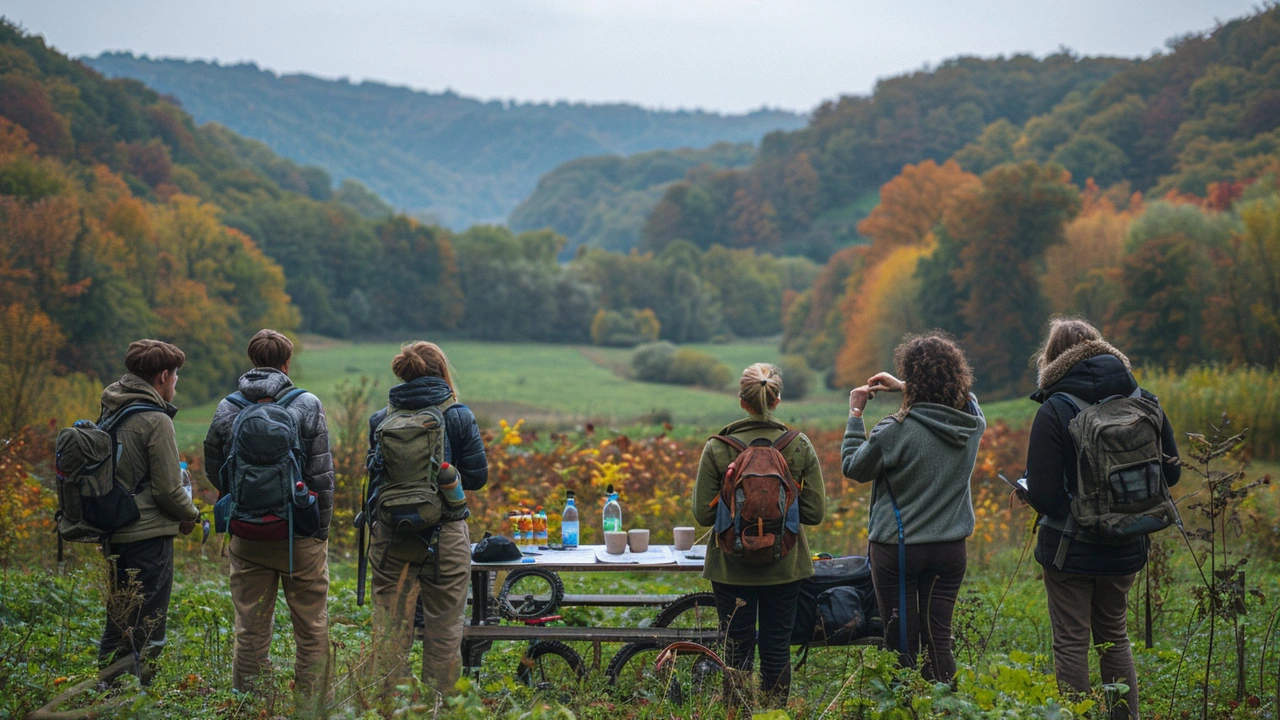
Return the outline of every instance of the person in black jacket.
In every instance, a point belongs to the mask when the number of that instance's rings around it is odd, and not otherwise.
[[[1038,390],[1031,398],[1041,404],[1032,426],[1028,451],[1025,500],[1041,515],[1035,556],[1043,569],[1052,629],[1055,670],[1061,688],[1080,693],[1089,692],[1088,648],[1090,635],[1098,652],[1102,683],[1122,682],[1128,685],[1127,708],[1116,708],[1115,717],[1138,718],[1137,680],[1127,629],[1127,593],[1137,573],[1146,564],[1148,544],[1146,537],[1119,544],[1094,543],[1082,538],[1069,538],[1061,567],[1054,566],[1064,534],[1045,523],[1045,518],[1060,526],[1070,514],[1069,490],[1077,480],[1077,451],[1068,427],[1078,410],[1065,393],[1092,404],[1113,396],[1128,396],[1138,388],[1127,358],[1104,340],[1097,329],[1081,319],[1061,318],[1053,320],[1039,360]],[[1167,485],[1175,485],[1180,478],[1177,443],[1167,416],[1162,423],[1163,476]],[[1142,395],[1154,399],[1145,389]]]
[[[456,512],[445,512],[437,528],[426,529],[418,536],[404,536],[382,523],[374,522],[369,552],[376,627],[381,637],[380,650],[394,658],[394,669],[383,668],[390,686],[407,669],[407,655],[413,641],[412,608],[419,601],[425,624],[422,679],[444,694],[452,690],[460,672],[463,619],[470,569],[470,540],[466,520],[470,512],[464,507]],[[458,402],[447,357],[436,344],[421,341],[405,345],[392,362],[392,370],[403,383],[390,388],[389,408],[409,411],[441,406],[445,422],[445,461],[457,468],[463,490],[474,492],[483,488],[489,477],[484,445],[473,411]],[[389,413],[386,407],[370,416],[370,456],[375,452],[376,430]],[[375,473],[371,475],[370,496],[376,493],[381,478]]]

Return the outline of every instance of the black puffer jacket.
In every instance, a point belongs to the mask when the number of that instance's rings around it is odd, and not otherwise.
[[[488,468],[484,445],[474,414],[466,405],[454,404],[445,410],[445,460],[458,469],[464,490],[476,492],[487,484]],[[445,403],[453,397],[453,390],[441,377],[425,376],[390,388],[388,404],[400,409],[417,410]],[[383,408],[372,415],[369,421],[369,454],[373,453],[376,429],[386,417],[387,409]],[[470,515],[465,509],[462,514],[446,517],[446,521],[464,519]],[[374,477],[372,492],[381,478]]]
[[[1077,477],[1077,452],[1067,427],[1078,411],[1068,399],[1055,393],[1068,393],[1091,403],[1113,396],[1130,394],[1138,387],[1124,355],[1104,341],[1089,341],[1070,349],[1041,371],[1039,389],[1031,398],[1042,404],[1035,417],[1031,432],[1027,463],[1028,502],[1042,515],[1061,520],[1068,518],[1070,503],[1067,488],[1074,485]],[[1090,575],[1123,575],[1137,572],[1146,564],[1147,538],[1124,544],[1094,544],[1077,539],[1070,541],[1063,572]],[[1041,525],[1035,555],[1042,566],[1051,567],[1061,539],[1061,531]],[[1165,416],[1162,428],[1162,451],[1165,456],[1176,458],[1178,451],[1172,427]],[[1177,462],[1165,462],[1164,469],[1165,482],[1171,486],[1179,482],[1181,469]],[[1144,390],[1144,396],[1155,398]]]
[[[303,468],[303,478],[310,490],[316,493],[320,515],[320,528],[317,537],[327,539],[333,512],[335,477],[325,414],[320,399],[308,392],[296,398],[288,407],[297,424],[306,456]],[[205,471],[220,495],[227,491],[221,486],[219,472],[230,450],[232,426],[241,408],[224,398],[218,406],[204,442]],[[239,391],[251,403],[267,397],[281,399],[295,387],[287,374],[275,368],[256,368],[243,375],[239,381]]]

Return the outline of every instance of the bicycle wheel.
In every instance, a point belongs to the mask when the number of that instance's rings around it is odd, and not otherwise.
[[[686,686],[691,687],[699,697],[707,685],[718,683],[719,671],[715,664],[699,656],[678,656],[671,669],[658,673],[653,669],[658,652],[665,646],[651,640],[627,644],[615,654],[606,669],[608,683],[620,697],[650,696],[656,698],[661,696],[676,704],[682,704]],[[715,631],[719,622],[712,593],[700,592],[682,596],[664,607],[652,626],[660,628],[676,628]]]
[[[563,600],[565,593],[564,585],[557,573],[547,570],[530,568],[511,571],[502,586],[497,599],[499,610],[503,618],[511,620],[529,620],[554,614]]]
[[[561,696],[569,697],[578,687],[586,674],[586,666],[580,655],[568,645],[558,641],[535,641],[521,659],[516,678],[523,684],[536,690],[553,692]]]

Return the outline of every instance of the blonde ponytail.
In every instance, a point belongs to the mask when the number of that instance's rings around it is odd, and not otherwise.
[[[768,363],[757,363],[748,367],[743,371],[739,384],[739,398],[745,406],[755,413],[767,417],[771,415],[771,409],[780,398],[782,389],[782,378],[780,368]]]

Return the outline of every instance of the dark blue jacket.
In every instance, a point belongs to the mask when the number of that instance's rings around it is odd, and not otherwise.
[[[1097,347],[1072,348],[1042,372],[1041,388],[1031,398],[1042,404],[1033,420],[1027,459],[1027,501],[1042,515],[1065,521],[1071,509],[1067,486],[1074,487],[1077,476],[1077,451],[1067,427],[1078,411],[1068,399],[1055,393],[1068,393],[1091,403],[1116,395],[1127,396],[1138,386],[1126,363],[1115,349],[1100,341],[1093,341]],[[1089,575],[1123,575],[1138,572],[1146,563],[1148,540],[1144,537],[1126,544],[1095,544],[1076,539],[1071,541],[1063,568],[1064,572]],[[1035,555],[1042,566],[1051,567],[1061,539],[1061,531],[1041,525]],[[1176,458],[1178,451],[1173,430],[1166,415],[1162,427],[1162,453]],[[1163,467],[1166,484],[1172,486],[1180,480],[1181,465],[1166,462]],[[1155,399],[1145,389],[1144,396]]]
[[[466,405],[454,404],[445,411],[445,460],[459,470],[463,489],[473,492],[482,489],[487,482],[488,468],[484,445],[474,414]],[[453,391],[441,377],[425,376],[392,387],[389,392],[389,405],[408,410],[418,410],[443,404],[453,398]],[[387,409],[383,408],[374,413],[369,419],[369,453],[373,454],[376,429],[386,417]],[[470,514],[464,511],[463,515],[447,518],[451,520],[465,518]],[[371,493],[381,478],[373,477]]]

